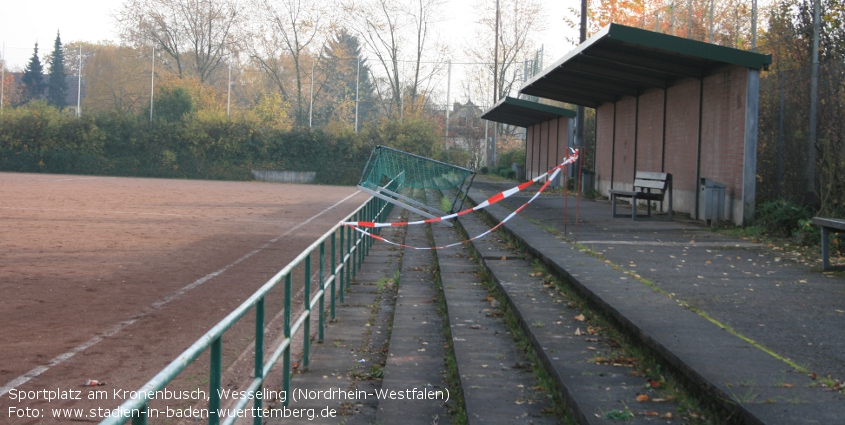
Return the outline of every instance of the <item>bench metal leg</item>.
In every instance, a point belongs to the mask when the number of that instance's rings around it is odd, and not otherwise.
[[[829,234],[827,227],[821,226],[821,234],[822,242],[821,246],[822,256],[822,270],[825,271],[830,268],[829,255],[829,242],[828,238]]]
[[[632,212],[631,214],[632,220],[636,220],[637,208],[637,200],[636,196],[635,196],[631,198],[631,204]]]
[[[612,213],[612,217],[616,217],[616,196],[615,194],[611,194]]]
[[[667,184],[668,198],[668,218],[671,222],[673,219],[673,185],[672,180],[670,177]],[[661,200],[661,210],[663,210],[663,200]]]

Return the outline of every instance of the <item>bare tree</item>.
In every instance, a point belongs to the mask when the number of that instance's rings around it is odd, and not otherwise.
[[[464,89],[469,95],[478,99],[490,99],[493,88],[494,63],[496,66],[496,84],[498,100],[515,93],[522,81],[523,60],[535,57],[537,46],[533,37],[545,29],[545,23],[542,5],[538,0],[501,0],[500,4],[498,46],[498,61],[495,61],[495,27],[496,15],[495,4],[491,2],[478,2],[476,9],[480,11],[482,17],[477,23],[480,29],[474,42],[468,44],[466,53],[473,61],[479,63],[469,69],[469,77]],[[514,135],[517,127],[497,125],[496,134]]]
[[[383,76],[379,80],[385,84],[377,84],[376,88],[382,97],[390,99],[390,110],[401,117],[404,112],[405,97],[408,96],[408,107],[417,110],[422,104],[420,97],[426,90],[425,86],[433,81],[431,77],[443,66],[442,51],[432,33],[432,24],[438,20],[443,0],[350,0],[343,7],[352,21],[352,28],[363,41],[369,52],[373,54]]]
[[[253,4],[255,23],[252,27],[249,48],[250,56],[276,85],[286,101],[294,105],[294,118],[297,125],[307,125],[309,103],[306,97],[311,86],[313,63],[319,56],[319,52],[314,51],[316,46],[320,46],[333,25],[327,6],[324,2],[297,0],[254,0]]]
[[[240,18],[237,2],[233,0],[126,0],[121,11],[117,14],[120,36],[123,41],[136,46],[151,45],[165,52],[173,62],[168,61],[165,65],[181,77],[187,73],[196,75],[202,83],[208,82],[216,70],[223,65],[223,61],[236,45],[238,33],[236,29]]]
[[[502,0],[500,4],[498,44],[497,92],[500,99],[511,94],[521,82],[520,68],[524,59],[533,56],[537,47],[533,36],[545,29],[545,23],[542,5],[538,0]],[[468,92],[480,99],[488,99],[492,96],[486,93],[492,92],[494,67],[494,41],[496,13],[495,6],[492,2],[478,2],[476,9],[480,11],[482,17],[477,23],[480,28],[475,41],[467,45],[466,53],[472,60],[481,64],[471,71],[472,78],[471,87],[466,88]]]

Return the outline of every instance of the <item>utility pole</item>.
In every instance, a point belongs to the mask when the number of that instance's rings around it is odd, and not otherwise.
[[[78,64],[79,62],[78,73],[78,81],[77,102],[77,118],[81,118],[81,85],[82,63],[82,47],[80,43],[79,52],[79,59]]]
[[[493,77],[494,81],[493,96],[493,105],[495,106],[499,100],[498,87],[498,47],[500,15],[499,8],[499,0],[496,0],[495,32],[494,45],[494,72]],[[493,140],[492,139],[490,161],[489,165],[494,166],[496,162],[496,146],[498,134],[498,125],[494,123]]]
[[[231,62],[231,58],[229,58],[228,69],[228,73],[227,94],[227,118],[231,117],[230,116],[230,112],[231,92],[231,84],[232,86],[231,77],[231,69],[232,71]]]
[[[583,151],[584,141],[585,107],[579,104],[576,108],[575,140],[576,147],[581,151]],[[587,36],[587,0],[581,0],[580,26],[579,41],[581,43],[585,43]],[[570,173],[572,173],[577,167],[570,167]],[[562,160],[562,158],[557,158],[558,162]]]
[[[360,57],[357,57],[356,86],[355,109],[355,133],[359,132],[358,131],[359,111],[359,93],[360,71]]]
[[[450,119],[450,97],[451,75],[451,61],[448,61],[447,82],[446,110],[446,121],[445,126],[446,130],[445,133],[446,143],[450,142],[449,141]]]
[[[673,0],[671,4],[670,5],[670,26],[669,24],[670,30],[670,35],[675,35],[674,24],[674,14],[675,4],[674,0]]]
[[[5,41],[3,44],[3,55],[2,72],[2,76],[0,79],[0,114],[2,114],[3,105],[4,105],[5,81],[5,70],[6,66],[5,45]]]
[[[757,6],[757,0],[752,0],[752,14],[751,31],[752,35],[751,46],[751,50],[756,53],[757,50],[757,11],[758,13]]]
[[[808,155],[808,171],[807,190],[809,199],[813,199],[815,192],[815,173],[816,151],[817,125],[818,82],[819,60],[820,14],[820,0],[814,0],[814,16],[813,39],[812,64],[811,73],[811,102],[809,116],[810,121]]]
[[[310,91],[310,95],[309,118],[309,128],[312,127],[313,107],[313,94],[314,76],[315,62],[312,62],[311,78]]]
[[[709,24],[709,28],[708,43],[713,43],[713,30],[714,8],[714,0],[710,0],[710,5]]]
[[[688,18],[687,37],[688,39],[692,39],[693,12],[693,4],[692,0],[688,0]]]
[[[152,61],[151,80],[151,84],[150,107],[150,123],[152,126],[153,116],[154,92],[154,80],[155,58],[155,48],[153,45],[152,52]]]

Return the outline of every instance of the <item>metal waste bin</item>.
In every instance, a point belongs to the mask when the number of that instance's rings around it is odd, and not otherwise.
[[[526,180],[525,179],[525,166],[514,162],[513,164],[512,162],[512,169],[515,173],[516,179],[520,181]]]
[[[595,185],[595,172],[587,169],[582,169],[581,176],[581,190],[583,194],[587,194],[595,188],[594,183]]]
[[[724,220],[725,198],[726,185],[707,178],[700,178],[699,218],[711,226],[720,221]]]

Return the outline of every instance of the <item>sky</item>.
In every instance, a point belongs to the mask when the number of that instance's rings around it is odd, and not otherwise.
[[[106,40],[117,41],[114,20],[109,16],[122,5],[121,0],[89,0],[79,1],[57,0],[25,0],[6,2],[0,15],[0,49],[5,45],[5,56],[10,70],[22,70],[32,55],[35,43],[38,42],[40,58],[52,51],[57,32],[60,31],[61,42],[85,41],[94,42]]]
[[[60,31],[62,42],[66,44],[75,41],[95,42],[109,40],[117,42],[118,38],[115,29],[115,20],[110,16],[119,10],[122,4],[122,0],[89,0],[79,1],[57,0],[24,0],[7,2],[0,15],[0,49],[5,44],[5,53],[0,52],[7,60],[9,69],[22,71],[32,54],[35,43],[39,43],[39,54],[41,58],[52,50],[57,31]],[[565,26],[562,20],[566,4],[575,3],[556,0],[544,0],[544,5],[547,9],[548,29],[542,37],[544,49],[547,54],[545,63],[550,64],[573,47],[563,40],[569,30]],[[457,43],[466,38],[467,32],[473,29],[473,24],[478,18],[473,6],[475,0],[445,0],[449,18],[443,25],[444,31],[449,34],[447,38]]]

